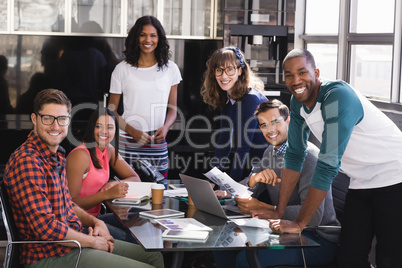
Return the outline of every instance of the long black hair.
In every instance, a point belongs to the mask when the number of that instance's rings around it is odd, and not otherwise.
[[[158,19],[152,16],[143,16],[137,20],[132,28],[131,28],[125,41],[125,47],[126,49],[122,52],[124,53],[126,62],[133,66],[138,67],[138,61],[140,56],[139,39],[140,34],[142,31],[143,26],[151,24],[157,31],[158,37],[158,43],[154,53],[160,70],[164,66],[168,66],[168,61],[172,53],[169,50],[170,47],[167,40],[164,28]]]
[[[90,116],[88,122],[87,127],[84,133],[83,140],[82,140],[87,148],[90,154],[91,159],[94,165],[97,169],[101,169],[102,167],[98,158],[96,154],[96,143],[94,133],[95,128],[99,117],[105,115],[111,116],[113,119],[116,127],[115,136],[111,143],[115,149],[115,164],[119,156],[118,155],[119,129],[118,124],[118,120],[116,115],[111,109],[98,107]]]

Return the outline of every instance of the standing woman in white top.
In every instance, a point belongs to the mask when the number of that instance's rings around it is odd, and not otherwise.
[[[167,185],[168,161],[168,152],[165,138],[170,128],[176,120],[177,112],[177,87],[182,79],[180,72],[176,64],[169,60],[171,53],[164,29],[159,20],[152,16],[143,16],[137,20],[135,24],[130,30],[125,42],[125,60],[118,64],[112,73],[110,89],[109,107],[116,112],[123,95],[123,104],[124,112],[119,118],[119,127],[124,131],[120,131],[120,143],[119,150],[121,155],[130,164],[136,159],[145,159],[155,166],[161,174],[165,177],[164,184]]]

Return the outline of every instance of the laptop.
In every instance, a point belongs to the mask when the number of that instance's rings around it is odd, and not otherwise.
[[[214,215],[225,219],[242,218],[246,217],[250,217],[250,215],[242,214],[240,210],[235,206],[221,206],[221,205],[212,188],[208,181],[199,179],[189,176],[183,174],[179,174],[179,175],[183,182],[197,209]]]

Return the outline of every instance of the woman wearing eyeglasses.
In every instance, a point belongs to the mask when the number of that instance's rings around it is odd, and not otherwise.
[[[251,162],[259,161],[264,151],[268,145],[260,130],[258,128],[258,123],[253,115],[259,104],[268,100],[262,93],[264,89],[264,84],[253,72],[245,60],[243,53],[238,48],[230,47],[225,47],[214,52],[207,63],[207,69],[204,75],[204,82],[201,92],[204,102],[214,108],[221,110],[221,115],[219,137],[215,151],[215,157],[220,163],[215,163],[219,168],[224,169],[231,150],[233,145],[235,150],[232,160],[229,174],[234,180],[239,181],[248,175],[252,167]],[[254,159],[256,156],[258,160]]]

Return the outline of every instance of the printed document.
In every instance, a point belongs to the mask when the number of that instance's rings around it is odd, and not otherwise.
[[[220,186],[221,190],[225,190],[232,194],[232,196],[243,198],[247,198],[251,196],[252,192],[248,190],[246,186],[239,183],[234,180],[226,173],[221,171],[216,167],[215,167],[206,173],[204,175],[216,184]]]

